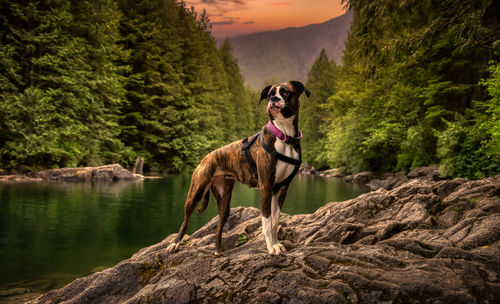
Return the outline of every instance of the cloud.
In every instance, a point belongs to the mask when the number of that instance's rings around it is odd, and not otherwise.
[[[195,7],[196,8],[200,7],[204,7],[209,13],[214,11],[218,13],[226,13],[231,11],[238,10],[246,8],[250,0],[196,0],[194,1],[186,1],[187,4]]]
[[[253,21],[245,21],[247,22],[243,22],[243,24],[255,24],[255,22]]]
[[[227,16],[223,16],[224,19],[229,20],[239,20],[242,18],[238,17],[233,17]]]
[[[270,4],[273,6],[283,6],[290,5],[293,3],[289,2],[275,2]]]
[[[242,24],[240,17],[234,17],[226,16],[234,13],[235,11],[244,10],[250,2],[250,0],[193,0],[191,1],[186,1],[187,4],[192,6],[196,8],[201,8],[205,9],[208,13],[208,17],[215,19],[209,24],[216,26],[221,26],[237,24]]]
[[[235,22],[231,20],[229,21],[224,21],[210,22],[211,25],[231,25],[235,23]]]
[[[218,5],[223,4],[228,2],[239,5],[246,5],[246,2],[242,0],[202,0],[199,2],[204,4],[211,5]]]

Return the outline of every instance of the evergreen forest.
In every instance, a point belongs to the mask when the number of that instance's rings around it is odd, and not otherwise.
[[[474,179],[500,174],[500,2],[491,0],[447,0],[443,1],[381,0],[343,0],[344,4],[355,13],[343,58],[343,66],[338,65],[321,52],[309,72],[307,86],[312,93],[310,99],[302,102],[301,125],[305,135],[303,142],[304,160],[318,168],[337,167],[348,173],[370,170],[380,172],[407,171],[414,168],[439,163],[443,175],[468,177]]]
[[[265,108],[258,108],[258,94],[245,87],[230,44],[225,41],[218,49],[210,31],[209,19],[205,12],[199,14],[181,2],[174,0],[55,0],[33,1],[6,0],[1,2],[0,57],[0,167],[6,169],[24,165],[35,169],[98,165],[118,162],[129,168],[138,156],[145,158],[145,171],[178,172],[192,169],[207,152],[229,142],[247,136],[261,127],[266,121]]]
[[[100,165],[115,162],[131,168],[136,157],[145,158],[145,170],[151,172],[183,172],[191,170],[207,152],[230,142],[254,134],[267,120],[264,104],[259,107],[259,93],[246,87],[229,42],[225,41],[218,46],[211,32],[209,16],[204,12],[198,13],[177,0],[46,0],[42,1],[4,0],[0,5],[0,168],[7,170],[24,165],[35,169]],[[333,62],[322,50],[310,69],[306,86],[312,93],[310,99],[302,98],[300,124],[303,134],[303,160],[319,169],[337,167],[348,173],[370,170],[381,172],[406,171],[416,167],[439,163],[446,175],[478,178],[500,174],[500,3],[493,0],[342,0],[346,7],[355,13],[341,64]]]

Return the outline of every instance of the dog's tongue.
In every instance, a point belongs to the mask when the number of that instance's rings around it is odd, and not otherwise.
[[[281,109],[279,107],[273,106],[268,105],[268,109],[267,109],[269,114],[275,115],[279,113],[280,113]]]

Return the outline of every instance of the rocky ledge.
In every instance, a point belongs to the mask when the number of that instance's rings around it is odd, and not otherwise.
[[[118,164],[113,164],[104,166],[92,167],[66,168],[45,170],[38,172],[30,172],[23,175],[15,174],[17,175],[0,175],[0,182],[5,182],[9,183],[18,182],[38,182],[42,181],[59,182],[87,182],[91,181],[96,182],[131,181],[136,180],[140,180],[144,178],[142,175],[133,174]]]
[[[167,254],[166,248],[175,235],[170,235],[160,243],[144,249],[112,268],[76,280],[63,288],[49,292],[32,303],[289,303],[500,303],[500,176],[477,181],[461,179],[437,181],[413,179],[390,191],[380,189],[347,201],[330,203],[309,215],[281,215],[279,237],[289,252],[278,257],[266,254],[259,209],[234,207],[224,230],[224,256],[214,256],[214,234],[217,223],[217,217],[193,234],[176,254]]]
[[[372,171],[366,171],[343,177],[343,181],[349,183],[365,184],[371,188],[371,190],[376,190],[383,188],[386,190],[391,190],[402,185],[403,184],[412,179],[419,179],[431,181],[437,181],[447,178],[441,170],[439,164],[429,166],[421,167],[411,170],[408,174],[398,173],[388,173],[380,175]]]

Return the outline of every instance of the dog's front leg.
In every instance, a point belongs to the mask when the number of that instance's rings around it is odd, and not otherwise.
[[[269,186],[265,187],[263,185],[259,185],[260,198],[261,208],[262,232],[265,239],[268,251],[268,252],[273,255],[272,230],[271,201],[272,197],[271,195],[272,191]]]
[[[286,251],[283,245],[277,242],[277,232],[279,216],[280,210],[278,200],[278,195],[272,195],[272,189],[264,189],[260,188],[261,209],[262,229],[262,233],[265,239],[267,248],[269,254],[274,255],[278,255],[283,253]]]
[[[275,194],[272,196],[271,207],[271,220],[272,218],[271,230],[273,246],[273,253],[271,254],[281,254],[286,252],[285,248],[282,244],[278,242],[278,238],[277,236],[279,224],[280,211],[279,194]]]

